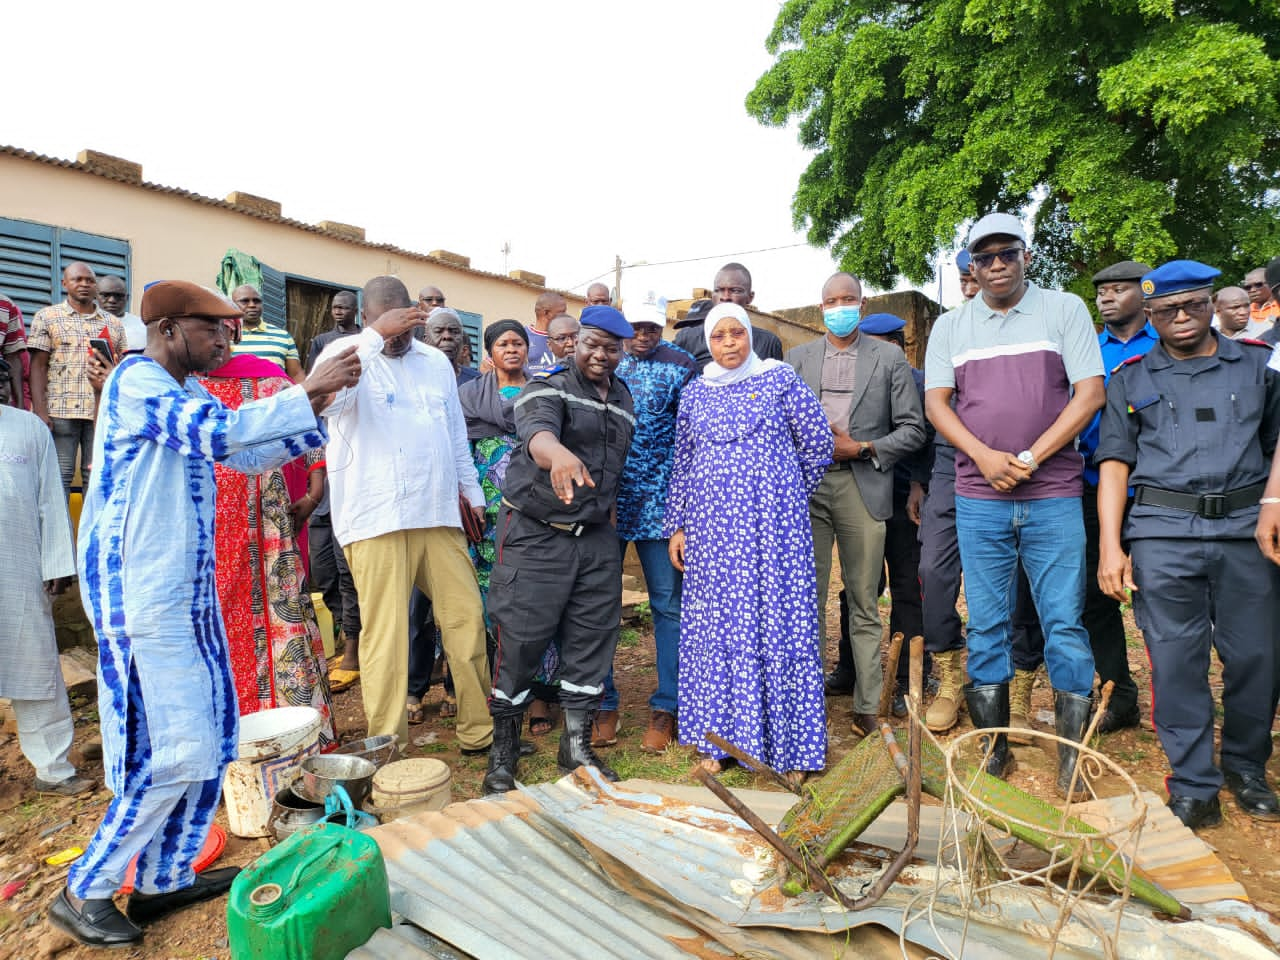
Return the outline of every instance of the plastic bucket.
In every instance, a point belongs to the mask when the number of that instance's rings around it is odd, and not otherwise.
[[[373,779],[372,794],[367,809],[375,813],[384,821],[424,812],[441,810],[452,801],[452,774],[447,764],[435,758],[414,758],[389,763],[378,770]]]
[[[273,799],[283,789],[291,785],[298,774],[302,761],[319,751],[319,734],[323,723],[321,714],[311,707],[286,707],[256,712],[242,717],[240,723],[239,759],[228,764],[223,787],[230,831],[236,836],[247,838],[268,836]]]

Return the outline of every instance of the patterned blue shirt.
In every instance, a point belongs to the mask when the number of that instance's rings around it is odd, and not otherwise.
[[[680,392],[700,371],[691,353],[662,340],[645,358],[626,353],[615,372],[632,393],[637,424],[628,457],[623,470],[617,501],[617,529],[620,538],[626,541],[662,539],[662,527],[675,446],[676,418]]]
[[[1106,327],[1097,335],[1103,359],[1105,382],[1109,382],[1113,370],[1126,360],[1133,357],[1145,355],[1158,341],[1157,333],[1148,321],[1129,341],[1120,340]],[[1101,410],[1079,436],[1078,451],[1085,458],[1084,478],[1087,485],[1096,488],[1099,482],[1099,470],[1093,460],[1093,454],[1099,443]]]

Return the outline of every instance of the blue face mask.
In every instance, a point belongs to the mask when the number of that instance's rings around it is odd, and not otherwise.
[[[823,314],[824,324],[829,332],[839,338],[847,337],[856,329],[860,321],[860,307],[843,305],[825,309]]]

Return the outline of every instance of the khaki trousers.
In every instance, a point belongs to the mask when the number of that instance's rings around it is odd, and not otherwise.
[[[878,710],[883,681],[880,649],[882,630],[878,607],[879,581],[884,562],[885,523],[874,519],[866,509],[854,476],[850,469],[829,469],[809,505],[814,540],[820,619],[822,627],[824,660],[826,651],[826,602],[831,571],[833,541],[839,553],[843,586],[848,604],[848,623],[856,674],[854,712],[875,714]]]
[[[402,748],[408,743],[406,704],[408,685],[408,602],[412,586],[416,586],[433,601],[434,615],[453,677],[458,707],[456,734],[462,748],[482,749],[492,742],[492,725],[486,698],[492,681],[488,674],[482,604],[474,570],[461,530],[447,526],[396,531],[350,544],[343,549],[357,588],[362,625],[360,648],[361,691],[368,724],[368,736],[399,734]]]

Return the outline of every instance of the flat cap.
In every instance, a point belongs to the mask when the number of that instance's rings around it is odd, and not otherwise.
[[[990,213],[979,219],[971,228],[966,246],[970,253],[974,252],[975,247],[991,236],[1003,235],[1012,237],[1026,245],[1027,239],[1019,218],[1009,213]]]
[[[188,316],[209,319],[220,319],[241,317],[244,313],[237,305],[217,292],[189,281],[156,281],[145,287],[139,314],[145,324],[163,319]]]
[[[884,335],[902,330],[905,326],[905,321],[895,315],[888,313],[874,313],[862,319],[859,326],[862,332],[874,335]]]
[[[1158,267],[1143,276],[1141,280],[1141,288],[1144,299],[1157,298],[1177,293],[1210,287],[1215,279],[1221,275],[1221,270],[1196,261],[1186,260],[1172,260]]]
[[[713,305],[711,299],[703,298],[692,302],[685,317],[677,321],[674,326],[678,329],[697,325],[704,322]]]
[[[967,249],[959,252],[955,259],[955,263],[958,270],[961,274],[968,274],[971,270],[972,260],[971,255]]]
[[[1152,268],[1144,263],[1131,260],[1126,260],[1106,267],[1094,274],[1091,282],[1096,286],[1106,283],[1128,281],[1138,282],[1147,274],[1152,272]]]
[[[590,327],[595,328],[622,339],[628,339],[634,337],[634,330],[620,311],[611,305],[592,305],[586,307],[582,312],[579,318],[579,322],[582,327]]]

